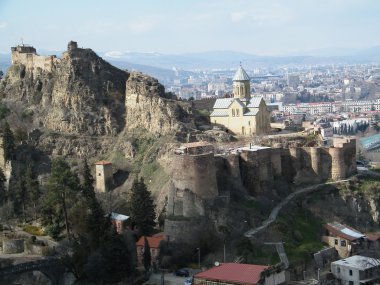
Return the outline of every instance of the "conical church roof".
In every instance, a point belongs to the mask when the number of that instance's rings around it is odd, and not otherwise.
[[[241,64],[238,69],[233,78],[233,81],[249,81],[250,79],[250,78],[246,72],[242,67]]]

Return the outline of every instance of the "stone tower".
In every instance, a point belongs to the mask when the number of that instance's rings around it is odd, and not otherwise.
[[[106,192],[110,190],[111,189],[109,189],[113,182],[113,176],[112,163],[107,161],[98,161],[100,162],[96,162],[96,191],[99,192]]]
[[[77,42],[73,41],[70,41],[68,44],[68,49],[66,50],[70,51],[74,50],[78,48]]]
[[[233,90],[234,98],[247,99],[251,98],[250,93],[250,79],[248,75],[241,65],[240,65],[233,79]]]

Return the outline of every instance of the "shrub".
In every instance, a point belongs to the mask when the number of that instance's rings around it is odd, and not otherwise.
[[[27,225],[23,227],[23,231],[24,231],[35,236],[40,236],[44,235],[44,231],[40,228],[32,225]]]

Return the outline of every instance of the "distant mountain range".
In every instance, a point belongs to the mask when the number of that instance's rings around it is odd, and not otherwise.
[[[320,49],[294,53],[283,56],[261,56],[249,53],[230,51],[213,51],[194,53],[172,54],[165,54],[154,52],[144,52],[112,51],[98,52],[99,55],[119,68],[141,71],[157,78],[164,83],[172,80],[174,76],[174,68],[182,70],[184,76],[184,70],[192,71],[216,69],[235,69],[241,61],[246,69],[260,68],[287,67],[305,65],[328,64],[350,64],[373,63],[380,63],[380,46],[376,46],[371,48],[363,49],[338,48],[330,49]],[[0,54],[0,69],[5,70],[10,64],[10,54]],[[37,50],[41,54],[54,54],[61,55],[60,51]]]

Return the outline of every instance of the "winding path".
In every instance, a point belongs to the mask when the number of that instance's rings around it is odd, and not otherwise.
[[[340,180],[336,181],[323,183],[309,186],[296,191],[290,194],[275,207],[273,209],[271,213],[268,218],[262,224],[262,225],[256,228],[247,231],[244,235],[249,238],[253,236],[257,233],[265,229],[275,221],[279,213],[285,205],[287,205],[292,199],[301,194],[308,193],[312,192],[318,189],[319,187],[327,185],[333,185],[349,181],[353,178],[349,178],[349,179]]]

